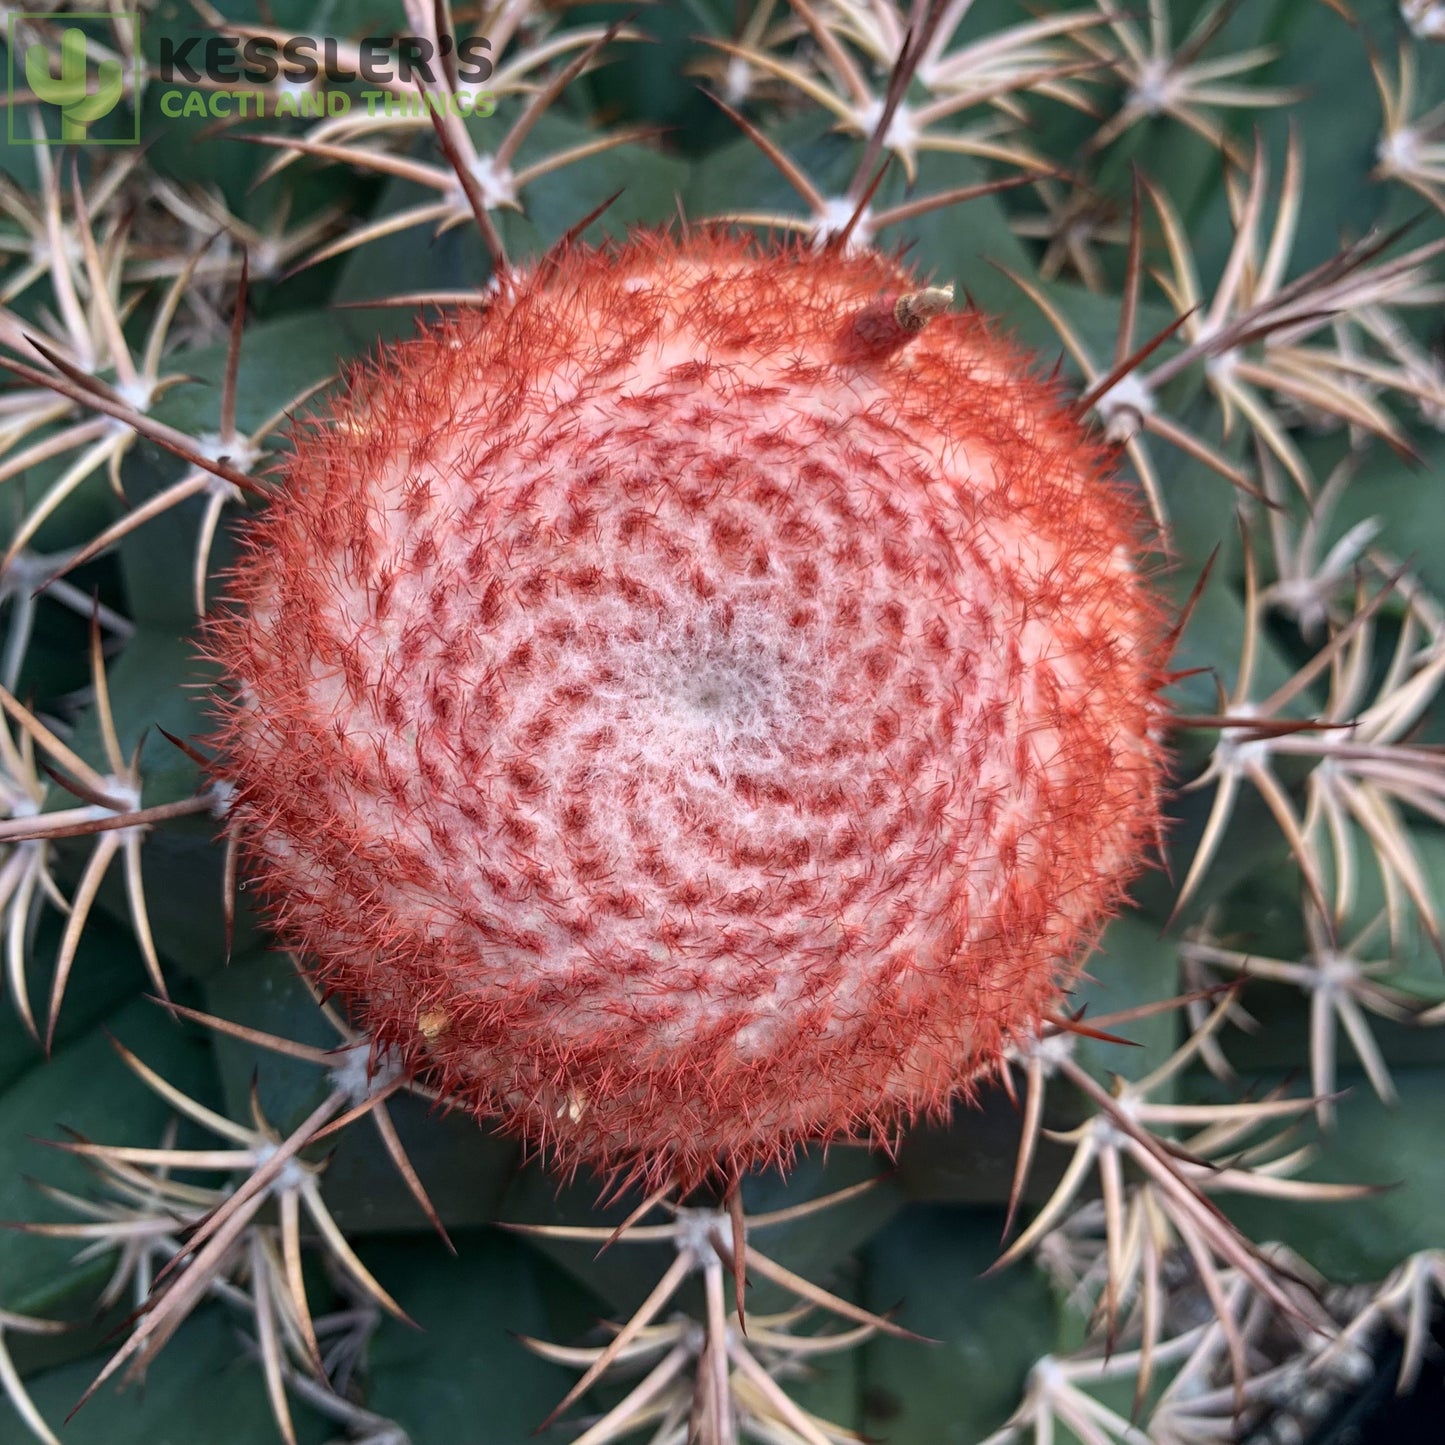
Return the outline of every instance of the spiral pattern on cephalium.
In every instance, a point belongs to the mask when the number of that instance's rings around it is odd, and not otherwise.
[[[642,236],[510,279],[487,308],[432,323],[358,373],[321,422],[301,427],[273,503],[252,530],[207,647],[239,685],[218,737],[241,831],[277,930],[392,1054],[424,1070],[455,1099],[556,1150],[559,1162],[693,1183],[718,1159],[733,1167],[783,1158],[799,1141],[890,1127],[945,1102],[1039,1019],[1119,898],[1158,826],[1159,754],[1151,738],[1163,627],[1138,570],[1138,514],[1101,453],[1022,354],[972,310],[936,317],[918,335],[890,335],[891,305],[918,283],[896,262],[706,234]]]

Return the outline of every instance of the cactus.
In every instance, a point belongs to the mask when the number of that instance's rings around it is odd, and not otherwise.
[[[61,108],[61,139],[70,142],[85,142],[89,125],[112,111],[120,99],[124,79],[121,61],[112,58],[102,60],[98,65],[96,90],[88,90],[88,45],[85,31],[75,27],[66,27],[60,37],[60,72],[58,78],[50,74],[50,53],[43,44],[27,46],[25,53],[25,73],[27,82],[36,98]]]
[[[228,2],[104,17],[61,6],[11,21],[12,118],[0,217],[0,485],[9,511],[0,586],[0,905],[9,1011],[0,1023],[0,1438],[468,1445],[543,1440],[1135,1445],[1308,1439],[1376,1372],[1406,1391],[1422,1376],[1445,1289],[1445,1179],[1435,1142],[1443,1073],[1445,584],[1436,485],[1445,456],[1441,7],[1388,0],[1154,0],[1137,12],[1095,0],[702,0],[637,8],[534,0],[257,7]],[[41,104],[62,105],[64,149],[42,143]]]

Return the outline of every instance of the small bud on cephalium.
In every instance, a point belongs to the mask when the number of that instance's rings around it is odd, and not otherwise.
[[[1157,831],[1159,759],[1150,732],[1164,628],[1136,569],[1138,514],[1095,445],[1011,343],[888,260],[710,235],[646,235],[515,278],[485,312],[436,321],[356,375],[326,422],[301,430],[282,485],[231,579],[235,607],[210,629],[210,652],[241,685],[219,738],[240,826],[278,931],[379,1040],[466,1105],[556,1149],[558,1162],[692,1184],[721,1157],[734,1167],[783,1159],[799,1141],[893,1128],[920,1110],[940,1108],[1050,1008]],[[880,317],[898,344],[861,344],[859,317]]]

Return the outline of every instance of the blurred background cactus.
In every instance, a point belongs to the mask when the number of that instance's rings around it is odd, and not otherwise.
[[[75,5],[8,7],[10,87],[0,209],[0,501],[7,529],[0,584],[0,903],[9,1008],[0,1019],[0,1440],[453,1444],[558,1441],[1210,1442],[1320,1439],[1374,1378],[1408,1393],[1430,1367],[1445,1282],[1445,984],[1445,503],[1445,46],[1445,7],[1422,0],[1072,0],[672,0],[665,4],[291,0]],[[1065,1019],[1016,1045],[1000,1078],[948,1122],[909,1129],[892,1158],[852,1146],[743,1183],[747,1244],[729,1214],[558,1183],[510,1142],[436,1106],[424,1082],[368,1067],[369,1042],[267,943],[220,835],[229,797],[205,772],[209,677],[193,638],[233,552],[235,519],[266,505],[268,467],[345,362],[409,331],[422,308],[485,305],[496,272],[537,262],[570,235],[592,240],[686,217],[889,251],[1001,321],[1062,376],[1159,523],[1157,575],[1181,617],[1169,731],[1172,795],[1164,861],[1108,930]],[[489,39],[491,73],[464,66],[459,43],[435,78],[239,77],[238,52],[324,55],[354,74],[374,37]],[[735,1261],[750,1277],[745,1335],[720,1304]]]

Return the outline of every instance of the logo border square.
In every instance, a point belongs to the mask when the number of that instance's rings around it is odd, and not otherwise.
[[[133,146],[141,144],[141,118],[139,105],[140,67],[144,63],[140,48],[140,10],[100,12],[35,12],[11,11],[7,17],[7,141],[13,145],[50,146],[73,145],[94,146]],[[17,96],[30,93],[17,87],[16,61],[17,51],[15,34],[17,22],[32,21],[101,21],[113,26],[118,20],[128,22],[132,31],[132,47],[129,59],[134,135],[129,137],[88,138],[82,142],[73,142],[47,135],[39,138],[17,134]]]

